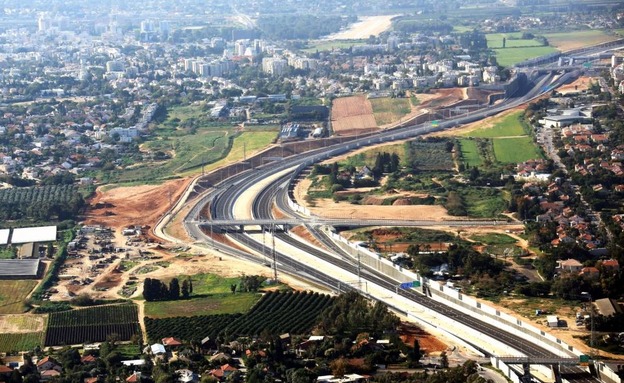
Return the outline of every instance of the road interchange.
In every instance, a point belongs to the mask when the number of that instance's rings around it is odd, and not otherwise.
[[[209,241],[201,227],[209,227],[212,232],[225,223],[235,224],[241,220],[268,223],[273,219],[271,209],[274,200],[283,208],[286,197],[285,189],[291,172],[296,172],[311,165],[365,146],[405,139],[475,121],[523,104],[570,80],[573,75],[567,74],[560,76],[546,74],[536,78],[535,84],[524,96],[505,100],[500,104],[459,117],[442,121],[437,127],[429,123],[383,131],[376,135],[355,139],[348,143],[314,150],[293,158],[289,158],[238,174],[222,182],[194,206],[185,220],[185,225],[190,235],[199,240]],[[572,355],[563,351],[556,353],[537,344],[533,341],[510,333],[497,326],[465,314],[411,290],[396,289],[400,281],[393,280],[373,269],[356,264],[329,241],[312,225],[308,224],[311,232],[335,254],[330,253],[296,240],[284,233],[272,233],[278,240],[350,273],[367,282],[382,287],[443,316],[479,332],[486,336],[509,346],[520,354],[532,357],[553,360]],[[318,269],[298,261],[244,233],[234,232],[227,234],[233,241],[258,254],[271,254],[275,266],[282,271],[323,284],[336,291],[346,291],[354,287]],[[234,216],[233,207],[245,190],[281,172],[287,174],[274,179],[271,186],[261,191],[253,203],[253,217],[242,219]],[[229,246],[212,242],[214,246],[225,252],[257,262],[267,262],[262,258]],[[206,205],[210,206],[210,217],[201,220],[200,212]],[[398,311],[407,314],[401,307],[392,307]],[[294,215],[299,223],[302,217]]]

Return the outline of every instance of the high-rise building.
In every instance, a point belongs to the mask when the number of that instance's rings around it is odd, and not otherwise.
[[[285,70],[288,64],[286,60],[281,58],[275,57],[268,58],[263,58],[262,63],[262,68],[264,72],[273,75],[281,75]]]

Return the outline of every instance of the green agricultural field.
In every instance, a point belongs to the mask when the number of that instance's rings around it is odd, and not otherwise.
[[[494,155],[497,161],[501,163],[518,163],[533,159],[538,159],[543,158],[542,154],[540,153],[530,137],[516,137],[514,138],[497,138],[493,139]]]
[[[480,242],[487,245],[506,245],[516,244],[517,240],[505,234],[495,233],[490,233],[486,234],[481,234],[473,235],[469,238],[475,241]]]
[[[507,67],[526,60],[546,55],[558,51],[554,48],[549,46],[538,46],[536,47],[512,48],[494,49],[497,61],[499,65]]]
[[[373,112],[377,125],[381,126],[395,122],[397,122],[403,117],[411,112],[410,101],[408,98],[376,98],[370,100],[373,108]]]
[[[467,167],[481,166],[483,164],[483,160],[480,155],[475,141],[470,139],[459,139],[459,145],[461,150],[461,154],[463,161]]]
[[[507,115],[496,121],[493,127],[484,128],[469,132],[463,135],[471,137],[490,138],[505,137],[520,136],[524,136],[527,134],[521,121],[523,111],[519,111]]]
[[[145,315],[154,318],[167,318],[179,316],[210,315],[217,314],[226,314],[243,313],[249,311],[257,301],[261,298],[261,294],[255,293],[238,293],[234,294],[230,293],[213,294],[209,296],[197,297],[185,300],[152,302],[145,302]],[[195,283],[193,286],[195,295]]]
[[[488,48],[493,49],[503,48],[503,39],[506,38],[505,44],[505,48],[533,47],[542,46],[540,42],[534,39],[521,39],[522,33],[516,32],[518,33],[496,33],[486,34]]]
[[[470,32],[473,31],[474,27],[470,26],[466,26],[456,25],[454,26],[453,27],[453,32],[458,33]]]
[[[4,334],[0,334],[0,352],[23,351],[30,351],[37,347],[43,347],[44,332],[36,332],[34,333],[26,333]]]
[[[37,284],[39,282],[32,280],[0,280],[0,314],[18,314],[24,312],[24,301]]]
[[[583,30],[581,31],[576,31],[553,33],[544,34],[550,45],[562,51],[566,51],[586,46],[589,46],[614,40],[619,37],[611,35],[599,30]]]

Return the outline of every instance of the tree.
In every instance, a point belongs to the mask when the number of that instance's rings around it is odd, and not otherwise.
[[[445,351],[443,351],[440,356],[440,364],[441,368],[446,369],[450,366],[449,365],[448,357]]]
[[[183,281],[181,289],[181,294],[184,299],[185,299],[189,298],[190,294],[189,289],[189,284],[188,279],[187,279]]]
[[[338,378],[342,377],[347,373],[349,364],[347,360],[343,357],[340,357],[330,362],[330,368],[334,377],[338,377]]]
[[[422,355],[421,349],[419,343],[417,339],[414,340],[413,351],[413,359],[416,363],[417,362],[421,359]]]
[[[178,300],[180,297],[180,289],[179,282],[177,278],[174,278],[170,281],[169,286],[169,299],[174,300]]]

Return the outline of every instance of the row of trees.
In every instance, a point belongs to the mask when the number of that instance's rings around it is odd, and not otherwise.
[[[147,278],[144,280],[143,295],[146,301],[158,301],[171,300],[186,299],[190,297],[193,292],[192,280],[189,278],[184,280],[181,286],[177,278],[173,278],[168,284],[157,279]]]

